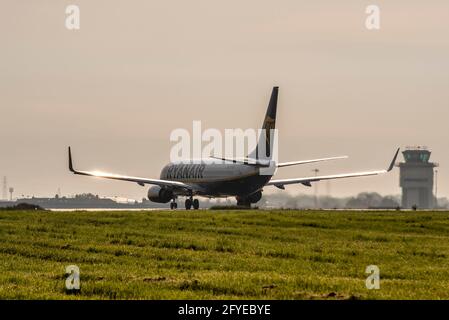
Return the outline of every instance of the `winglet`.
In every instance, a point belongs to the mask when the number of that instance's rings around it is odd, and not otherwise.
[[[75,173],[75,171],[73,167],[72,158],[71,152],[71,148],[69,145],[68,150],[69,166],[69,170],[74,173]]]
[[[390,172],[393,168],[395,164],[398,154],[400,150],[400,148],[398,148],[395,154],[393,159],[390,164],[387,170],[387,172]]]

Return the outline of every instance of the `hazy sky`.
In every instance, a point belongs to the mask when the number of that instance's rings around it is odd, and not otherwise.
[[[142,199],[147,189],[131,183],[101,180],[71,175],[67,169],[67,146],[72,145],[76,167],[84,169],[99,169],[131,175],[158,177],[162,166],[169,161],[170,131],[176,128],[191,129],[193,120],[201,120],[206,128],[260,128],[273,84],[280,86],[277,128],[280,139],[280,161],[287,161],[348,154],[349,159],[324,164],[285,168],[278,172],[277,177],[298,177],[312,175],[311,169],[318,167],[323,174],[385,168],[397,146],[426,145],[432,150],[432,159],[439,163],[439,195],[449,195],[449,4],[447,0],[419,1],[406,0],[384,1],[215,0],[163,1],[136,0],[132,1],[100,0],[57,1],[51,0],[3,0],[0,15],[0,176],[6,175],[18,195],[54,195],[59,186],[63,194],[88,192]],[[374,191],[384,194],[399,194],[398,168],[393,173],[385,176],[333,181],[330,186],[332,195],[339,196],[355,194],[362,191]],[[81,11],[81,30],[72,32],[65,28],[65,7],[70,4],[78,4]],[[372,32],[365,28],[365,7],[375,3],[381,8],[381,30]],[[288,191],[309,193],[314,192],[303,186],[289,186]],[[320,192],[326,191],[326,183],[320,183]]]

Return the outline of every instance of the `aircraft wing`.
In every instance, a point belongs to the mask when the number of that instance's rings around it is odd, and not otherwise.
[[[79,171],[74,169],[73,164],[71,152],[71,148],[69,146],[68,150],[69,160],[69,170],[73,173],[78,175],[82,175],[96,177],[101,178],[118,180],[125,181],[134,182],[142,186],[149,184],[162,186],[181,189],[187,189],[191,191],[192,187],[184,183],[176,181],[165,180],[144,178],[139,177],[127,176],[110,173],[101,172],[97,171]]]
[[[395,162],[399,152],[399,147],[394,156],[394,157],[389,166],[386,170],[369,171],[352,173],[331,175],[321,176],[317,176],[300,178],[286,179],[270,180],[266,186],[273,185],[281,189],[285,189],[285,185],[293,184],[297,184],[299,183],[307,186],[311,186],[311,183],[323,180],[327,180],[345,178],[356,177],[369,176],[383,174],[389,172],[393,169]]]
[[[339,156],[335,157],[324,158],[308,160],[295,161],[291,162],[277,163],[277,166],[278,168],[283,167],[297,165],[312,163],[324,161],[334,160],[341,159],[349,158],[346,156]]]
[[[210,158],[216,159],[228,162],[238,163],[252,166],[261,167],[270,167],[270,160],[262,160],[249,158],[231,159],[220,157],[210,156]],[[306,160],[294,161],[290,162],[276,163],[276,167],[278,168],[282,167],[298,165],[318,162],[349,158],[346,156],[339,156],[335,157],[323,158],[318,159]]]

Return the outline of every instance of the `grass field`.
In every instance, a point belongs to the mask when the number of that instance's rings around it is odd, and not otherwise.
[[[319,211],[252,211],[220,211],[62,212],[0,211],[0,299],[273,299],[449,299],[449,212],[367,212]],[[80,267],[81,293],[74,295],[65,293],[65,267],[73,264]],[[368,290],[365,285],[365,267],[376,264],[380,269],[380,290]]]

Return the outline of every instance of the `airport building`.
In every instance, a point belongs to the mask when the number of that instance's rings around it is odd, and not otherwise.
[[[436,163],[429,162],[431,152],[425,147],[407,147],[403,154],[405,162],[398,163],[400,170],[400,186],[402,189],[402,208],[410,208],[427,209],[434,208],[435,203],[433,191],[434,181],[434,168],[439,165]]]

